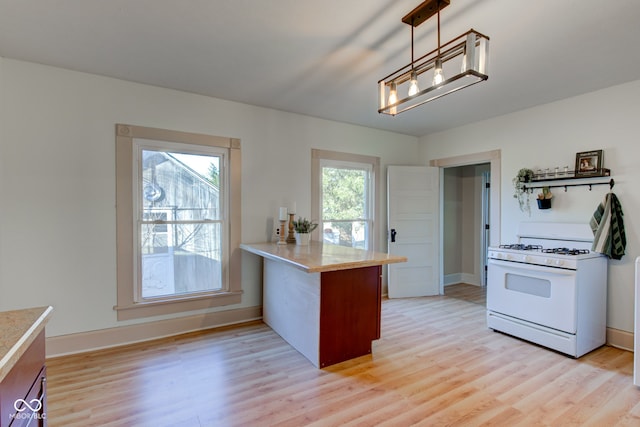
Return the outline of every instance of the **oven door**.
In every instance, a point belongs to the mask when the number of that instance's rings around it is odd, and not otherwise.
[[[528,264],[490,259],[488,267],[487,296],[487,310],[500,313],[572,334],[576,333],[576,318],[577,314],[576,303],[577,296],[576,289],[576,271]]]

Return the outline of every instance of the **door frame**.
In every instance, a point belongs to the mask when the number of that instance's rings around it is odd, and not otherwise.
[[[431,160],[428,166],[435,166],[440,168],[440,217],[443,218],[444,194],[444,168],[472,165],[486,163],[490,163],[491,185],[489,218],[491,226],[489,232],[489,246],[499,245],[500,240],[501,218],[501,150],[494,150],[490,151]],[[444,294],[444,262],[443,257],[440,257],[440,269],[439,273],[440,289],[440,294]],[[444,243],[443,227],[441,223],[439,230],[439,250],[442,254]]]
[[[491,194],[491,173],[483,170],[482,175],[482,187],[481,189],[482,193],[481,198],[482,202],[481,211],[482,209],[481,218],[481,246],[482,250],[481,263],[481,284],[484,289],[487,285],[488,261],[489,233],[491,226],[490,208],[491,206],[490,200]],[[487,230],[487,226],[489,226],[489,230]]]

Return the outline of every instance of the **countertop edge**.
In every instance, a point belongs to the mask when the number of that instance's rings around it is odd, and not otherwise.
[[[287,258],[280,257],[276,255],[263,251],[257,249],[251,246],[251,244],[240,244],[240,248],[246,251],[265,258],[286,263],[308,273],[314,272],[309,267],[302,264],[297,263]]]
[[[401,256],[395,256],[389,259],[366,260],[350,261],[338,264],[328,264],[320,266],[310,266],[298,263],[291,259],[286,257],[282,257],[272,253],[253,247],[253,245],[261,245],[266,243],[241,243],[240,248],[246,251],[262,257],[268,259],[285,263],[291,266],[308,273],[318,273],[368,267],[386,265],[396,263],[407,262],[408,258]]]
[[[42,307],[44,311],[41,314],[0,360],[0,382],[2,382],[6,376],[11,370],[15,364],[25,352],[41,331],[44,329],[53,310],[52,305],[47,307]]]
[[[395,263],[406,262],[406,257],[404,261],[396,260],[389,260],[367,261],[360,261],[352,263],[342,264],[329,264],[325,266],[319,267],[312,267],[305,270],[310,273],[319,272],[317,273],[334,271],[347,270],[357,268],[363,268],[375,266],[379,266],[391,264]]]

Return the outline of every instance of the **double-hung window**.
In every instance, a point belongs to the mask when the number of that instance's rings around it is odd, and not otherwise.
[[[231,170],[239,165],[239,140],[123,125],[119,125],[117,138],[118,260],[118,319],[124,319],[176,312],[240,302],[239,273],[231,255],[239,239],[239,224],[231,224],[232,212],[239,209],[239,195],[232,192],[239,191],[239,182],[233,182]]]
[[[321,238],[324,243],[334,244],[369,250],[374,250],[375,222],[376,203],[377,199],[375,186],[379,165],[379,159],[374,157],[319,150],[312,150],[312,166],[313,186],[316,190],[313,211],[319,213]]]
[[[203,147],[189,144],[140,140],[134,140],[135,153],[134,168],[135,193],[134,200],[134,215],[136,219],[136,254],[134,274],[138,279],[136,302],[140,302],[220,291],[228,280],[226,267],[228,252],[225,248],[227,224],[226,199],[226,149],[217,147]]]

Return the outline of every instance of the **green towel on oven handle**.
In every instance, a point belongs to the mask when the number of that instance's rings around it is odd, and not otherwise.
[[[611,259],[620,260],[625,253],[626,243],[626,237],[624,228],[623,213],[621,205],[617,197],[614,193],[611,192],[606,195],[604,200],[596,209],[590,221],[590,225],[594,235],[594,241],[592,246],[592,250],[606,255]]]

